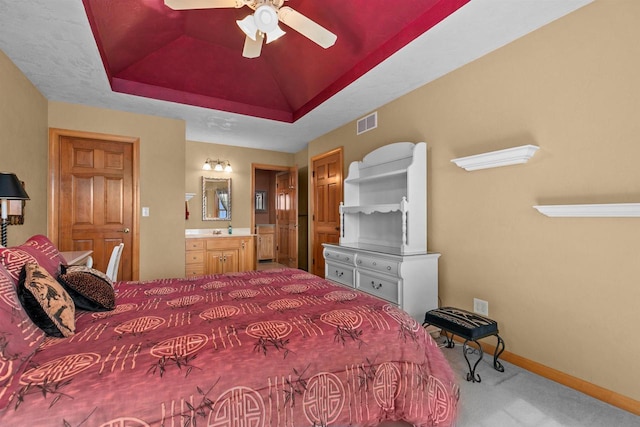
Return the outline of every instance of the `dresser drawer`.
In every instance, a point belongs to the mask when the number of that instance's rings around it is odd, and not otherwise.
[[[204,244],[205,244],[204,240],[200,239],[186,239],[185,246],[185,247],[187,251],[194,250],[200,250],[204,249]]]
[[[386,279],[376,275],[370,275],[359,270],[357,272],[358,277],[357,280],[357,289],[368,293],[398,305],[399,298],[398,291],[399,281]]]
[[[205,258],[204,255],[204,251],[187,251],[185,257],[185,263],[188,264],[201,264],[203,263]]]
[[[332,281],[340,283],[346,285],[350,287],[354,287],[354,269],[346,267],[342,265],[329,262],[326,262],[325,267],[325,278]]]
[[[336,251],[331,249],[325,248],[324,251],[324,256],[325,260],[330,261],[337,261],[349,264],[353,264],[354,256],[353,254]]]
[[[186,277],[196,276],[200,276],[205,274],[205,268],[204,264],[195,264],[191,265],[186,265],[185,269],[185,273]]]
[[[358,254],[357,261],[357,266],[360,267],[369,269],[396,276],[398,275],[399,267],[399,263],[395,261],[376,257]]]

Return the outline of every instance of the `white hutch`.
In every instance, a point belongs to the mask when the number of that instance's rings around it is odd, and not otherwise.
[[[419,322],[423,321],[425,312],[438,307],[438,259],[440,254],[427,252],[427,240],[426,143],[399,142],[381,147],[366,155],[363,160],[352,163],[344,183],[344,202],[340,206],[340,236],[339,245],[324,243],[325,277],[330,280],[366,292],[395,304],[406,311]]]

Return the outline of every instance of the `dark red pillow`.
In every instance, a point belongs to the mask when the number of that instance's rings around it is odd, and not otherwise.
[[[0,248],[0,262],[5,268],[9,274],[12,280],[14,285],[16,285],[24,265],[29,262],[36,263],[46,270],[52,277],[57,277],[60,269],[60,265],[66,261],[60,254],[58,250],[52,242],[45,235],[35,235],[30,238],[20,246],[5,248]]]

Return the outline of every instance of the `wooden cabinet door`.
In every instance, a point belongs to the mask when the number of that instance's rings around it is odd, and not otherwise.
[[[239,251],[239,260],[238,271],[248,271],[256,269],[256,257],[255,242],[253,237],[248,237],[247,239],[243,239],[240,246]]]
[[[206,253],[206,274],[220,274],[224,273],[223,260],[223,251],[219,250],[208,250]]]
[[[239,269],[239,249],[226,249],[224,250],[211,250],[207,251],[207,269],[206,274],[221,274],[241,271]]]
[[[274,233],[269,233],[267,234],[259,234],[257,238],[258,238],[258,260],[269,260],[274,258]]]
[[[232,250],[225,250],[222,255],[223,273],[231,273],[240,271],[239,268],[239,263],[240,259],[239,254],[240,252],[237,248]]]

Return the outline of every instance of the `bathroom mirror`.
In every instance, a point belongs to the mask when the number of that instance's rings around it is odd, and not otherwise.
[[[231,221],[231,178],[211,178],[202,176],[203,221],[213,221],[218,220]]]

